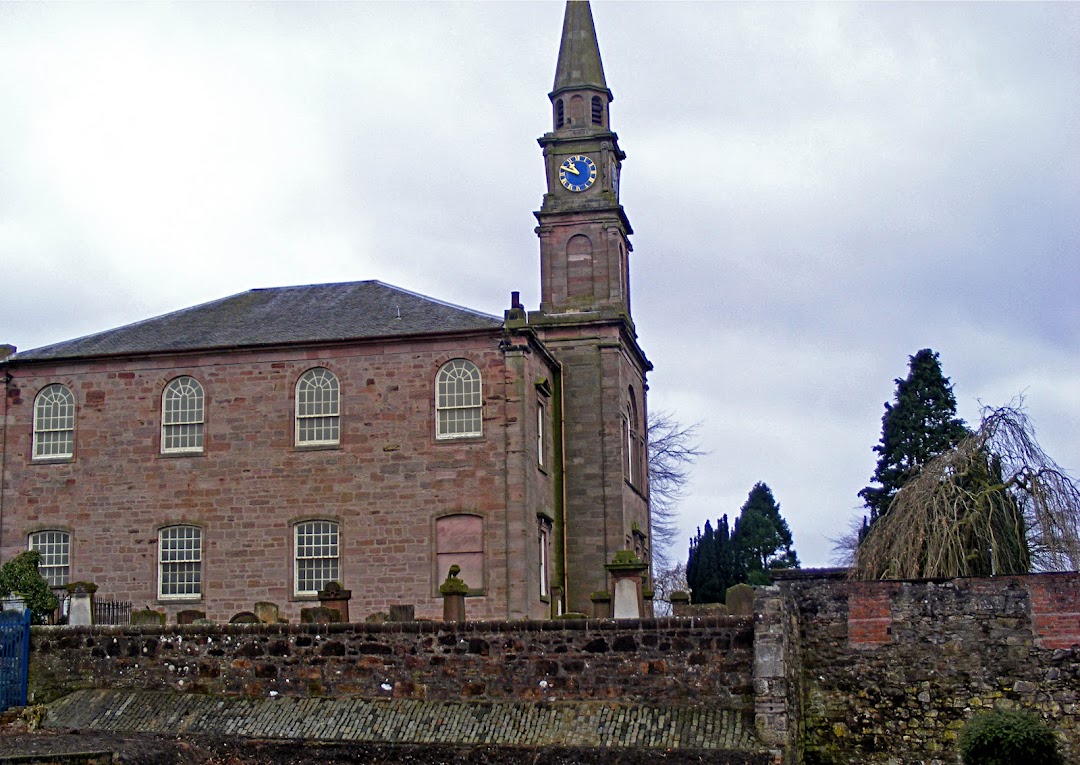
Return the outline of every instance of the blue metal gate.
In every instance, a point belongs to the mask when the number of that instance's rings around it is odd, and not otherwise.
[[[24,611],[0,611],[0,712],[14,706],[25,706],[27,698],[30,628],[31,611],[28,609]]]

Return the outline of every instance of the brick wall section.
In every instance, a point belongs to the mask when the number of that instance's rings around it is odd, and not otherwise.
[[[243,625],[121,628],[113,627],[39,627],[32,630],[31,679],[33,698],[40,703],[77,688],[150,689],[257,696],[324,696],[362,698],[529,700],[615,700],[664,706],[694,705],[703,699],[716,706],[744,712],[752,711],[753,620],[746,617],[718,617],[709,619],[671,619],[611,621],[469,622],[459,628],[432,621],[379,625]]]
[[[848,614],[847,623],[849,645],[854,648],[870,648],[892,642],[892,626],[891,601],[895,588],[881,583],[859,583],[851,585],[848,601]]]
[[[853,583],[838,579],[819,578],[780,582],[780,588],[798,612],[804,694],[805,762],[811,765],[886,765],[902,754],[904,764],[954,762],[955,740],[960,727],[976,712],[1002,705],[1037,710],[1065,739],[1073,763],[1080,754],[1080,645],[1067,635],[1068,617],[1080,585],[1078,573],[932,581]],[[891,635],[882,634],[886,602],[891,616]],[[858,640],[849,631],[858,626]]]
[[[1043,648],[1056,649],[1066,649],[1080,644],[1080,587],[1062,587],[1056,579],[1030,578],[1028,582],[1033,624],[1036,637],[1036,644]]]

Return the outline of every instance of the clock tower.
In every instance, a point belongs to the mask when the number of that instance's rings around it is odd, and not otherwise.
[[[650,549],[645,423],[645,373],[652,368],[639,346],[630,311],[629,264],[631,226],[619,201],[620,173],[625,156],[610,125],[611,92],[607,87],[589,2],[570,0],[566,7],[554,87],[549,96],[552,106],[552,130],[539,139],[545,162],[547,189],[537,216],[541,259],[541,306],[527,318],[561,366],[564,427],[564,499],[560,522],[562,578],[566,589],[565,610],[591,613],[595,602],[602,611],[604,592],[613,597],[613,585],[606,566],[619,551],[631,550],[647,563]]]

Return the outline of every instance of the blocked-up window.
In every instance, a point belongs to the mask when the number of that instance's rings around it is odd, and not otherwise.
[[[60,587],[65,585],[69,582],[70,560],[70,536],[68,532],[57,530],[48,530],[33,533],[29,535],[29,549],[38,551],[41,555],[38,569],[40,574],[48,583],[50,587]]]
[[[295,524],[295,594],[300,595],[314,595],[330,581],[340,581],[339,566],[339,535],[338,524],[332,521],[316,520]]]
[[[449,439],[482,435],[482,383],[479,369],[472,362],[465,359],[454,359],[443,365],[438,372],[436,380],[436,438],[441,439]]]
[[[166,599],[196,599],[201,597],[202,569],[202,530],[195,526],[178,525],[164,528],[159,533],[159,597]]]
[[[317,368],[306,371],[299,379],[296,390],[296,430],[295,441],[296,445],[337,445],[340,441],[340,391],[338,379],[330,370],[323,368]]]
[[[162,399],[162,427],[161,450],[164,453],[202,452],[203,448],[204,426],[204,393],[202,385],[192,377],[187,376],[174,379],[165,388]]]
[[[461,569],[459,576],[469,587],[472,592],[484,589],[484,564],[483,519],[477,515],[457,514],[437,518],[436,525],[437,564],[437,583],[444,581],[451,566],[457,564]]]
[[[50,384],[41,390],[35,399],[33,431],[33,459],[65,458],[73,456],[75,416],[75,407],[74,396],[68,388],[61,384]]]

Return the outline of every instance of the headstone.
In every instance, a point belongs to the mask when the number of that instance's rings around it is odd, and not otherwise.
[[[341,622],[341,612],[335,609],[320,606],[311,608],[301,608],[301,623],[313,624],[323,624]]]
[[[197,619],[205,619],[206,615],[204,611],[193,609],[179,611],[176,616],[176,621],[178,625],[190,625]]]
[[[260,623],[259,617],[253,611],[242,611],[234,615],[230,620],[229,624],[256,624]]]
[[[22,596],[17,594],[12,594],[3,597],[0,601],[0,610],[7,611],[15,611],[21,613],[26,610],[25,602]]]
[[[415,606],[412,604],[395,604],[389,606],[389,615],[388,620],[392,622],[410,622],[415,621]]]
[[[256,602],[254,605],[254,612],[260,622],[274,624],[278,623],[280,619],[279,607],[275,603],[269,602]]]
[[[590,616],[593,618],[611,618],[612,614],[611,603],[611,594],[607,591],[595,591],[590,594],[591,608],[591,612]]]
[[[341,615],[338,621],[349,622],[349,601],[351,598],[351,590],[347,590],[343,589],[340,583],[335,581],[330,581],[317,593],[321,607],[332,609],[339,611]]]
[[[133,625],[146,625],[163,626],[165,623],[165,614],[161,612],[147,608],[145,609],[132,609],[129,622]]]
[[[644,581],[649,565],[638,558],[632,550],[622,550],[616,552],[611,563],[605,565],[612,578],[614,584],[615,598],[612,610],[612,616],[617,619],[630,619],[641,618],[645,615],[644,598]]]
[[[726,597],[726,603],[729,613],[734,616],[753,616],[754,588],[747,584],[737,584],[727,590]]]
[[[615,594],[613,606],[613,615],[615,619],[641,618],[642,614],[639,608],[639,588],[637,583],[628,578],[620,578],[615,583]]]
[[[673,615],[679,617],[689,615],[690,595],[687,591],[673,591],[670,596],[670,601],[672,605]]]
[[[92,595],[81,587],[79,587],[70,595],[68,607],[68,624],[74,626],[89,626],[93,624]]]

